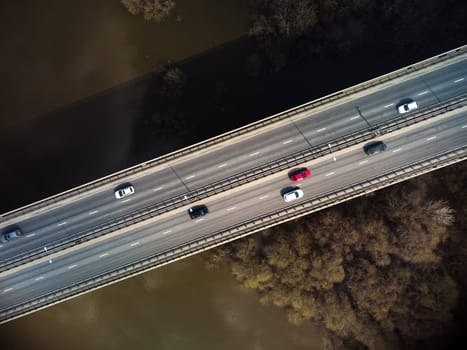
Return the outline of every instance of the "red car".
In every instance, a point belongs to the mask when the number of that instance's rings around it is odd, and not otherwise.
[[[304,168],[291,172],[289,175],[289,179],[293,182],[295,182],[300,181],[309,177],[310,177],[311,173],[308,168]]]

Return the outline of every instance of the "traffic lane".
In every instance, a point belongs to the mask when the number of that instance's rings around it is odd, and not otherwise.
[[[448,151],[456,146],[467,145],[467,128],[462,129],[461,125],[467,114],[464,113],[449,121],[447,126],[439,124],[432,128],[417,129],[409,135],[401,135],[390,137],[382,137],[377,139],[384,141],[387,146],[387,150],[379,155],[367,156],[362,149],[338,156],[336,162],[331,159],[309,167],[312,173],[311,179],[304,181],[300,184],[306,196],[316,197],[328,192],[333,192],[337,187],[341,187],[376,176],[382,172],[409,165],[415,161],[423,159],[436,153]]]
[[[58,240],[75,236],[84,231],[110,221],[117,219],[121,216],[149,206],[168,198],[173,197],[186,191],[181,185],[180,180],[176,177],[171,169],[166,170],[131,181],[135,186],[135,194],[125,199],[119,200],[115,199],[113,190],[106,190],[89,197],[84,198],[76,204],[65,206],[53,211],[49,211],[38,216],[18,223],[28,240],[24,239],[10,242],[19,244],[8,245],[8,249],[0,250],[0,260],[10,259],[19,254],[52,244]]]
[[[374,99],[364,97],[356,101],[356,107],[370,124],[373,126],[385,121],[391,120],[400,116],[397,108],[401,101],[405,99],[412,99],[417,102],[418,108],[425,108],[438,102],[437,98],[426,86],[421,78],[419,79],[413,79],[393,88],[389,88],[381,92],[376,92]]]
[[[324,144],[345,135],[362,130],[368,127],[368,125],[355,108],[352,102],[336,107],[332,109],[319,112],[307,118],[303,119],[294,120],[295,125],[299,128],[301,134],[305,136],[307,140],[312,146],[316,146]]]
[[[346,124],[341,122],[347,118],[334,118],[334,123],[337,119],[337,124],[333,126],[338,128],[338,131],[322,132],[333,128],[324,126],[324,123],[329,126],[329,120],[334,114],[340,117],[342,110],[346,109],[350,106],[347,104],[336,109],[325,112],[321,115],[314,115],[301,122],[296,123],[311,144],[320,144],[349,132],[356,130],[361,130],[360,125],[365,126],[365,121],[354,118],[358,115],[350,116],[349,119],[353,118],[357,121],[350,124],[349,128],[342,127]],[[466,67],[465,61],[458,63],[428,74],[426,78],[421,77],[409,80],[396,87],[399,97],[410,95],[409,90],[413,89],[414,85],[421,85],[422,81],[431,83],[431,88],[435,89],[437,85],[443,91],[442,87],[447,85],[446,79],[458,82],[457,87],[462,90],[463,82],[454,80],[465,73]],[[81,203],[68,205],[57,210],[56,213],[58,224],[65,225],[66,219],[83,213],[83,208],[87,211],[89,215],[94,215],[98,209],[107,202],[106,195],[99,195],[88,202],[94,205],[89,207]],[[375,101],[373,100],[387,99],[394,87],[389,87],[381,92],[377,92],[371,95],[358,99],[355,103],[366,106],[366,100]],[[398,115],[389,111],[381,113],[380,106],[372,111],[370,107],[364,107],[367,120],[373,122],[371,114],[377,115],[377,119],[391,118]],[[426,90],[416,93],[427,95],[422,98],[423,102],[418,97],[419,105],[423,106],[434,102],[434,96],[431,92],[425,94]],[[227,151],[222,153],[226,155],[228,160],[241,158],[239,154]],[[221,159],[216,161],[218,167],[235,167],[236,164],[228,164]],[[192,181],[194,186],[203,186],[203,181],[208,180],[206,176],[202,176],[201,180],[198,176],[198,181]],[[241,162],[246,168],[254,162],[250,155],[258,151],[253,151],[249,156],[246,162]],[[27,228],[26,232],[33,231],[36,226],[32,223],[26,223]],[[88,221],[91,226],[103,221],[98,219],[94,220],[92,218]],[[170,189],[160,192],[168,197],[174,194]],[[111,214],[107,215],[101,213],[100,216],[106,216],[105,221],[116,216]],[[164,171],[156,173],[159,178],[164,178]],[[207,173],[223,173],[222,171],[211,170]],[[138,208],[138,205],[133,206],[129,205],[127,210]],[[178,184],[173,181],[173,187],[178,189]],[[145,204],[155,201],[150,197]],[[268,134],[263,140],[270,140]],[[47,222],[44,226],[49,226],[52,222]],[[383,108],[387,108],[391,103],[383,106]],[[197,176],[192,174],[186,177],[195,177]],[[167,184],[164,180],[160,182]],[[154,188],[159,188],[163,186],[158,186]],[[113,214],[119,214],[118,213],[114,211]],[[178,191],[179,194],[184,191]],[[82,216],[78,220],[82,220]],[[230,174],[230,171],[225,172]]]
[[[211,232],[224,227],[271,211],[281,206],[293,205],[284,203],[280,196],[280,189],[291,184],[283,177],[275,176],[273,181],[268,182],[262,186],[249,186],[247,190],[237,191],[237,197],[222,197],[218,200],[208,204],[211,211],[209,215],[198,220],[190,221],[186,212],[181,212],[160,227],[148,227],[141,231],[147,233],[142,236],[135,230],[135,234],[118,236],[119,240],[123,239],[127,241],[122,245],[121,241],[105,241],[111,245],[117,244],[117,252],[111,252],[110,257],[104,265],[99,261],[98,265],[95,260],[102,255],[102,248],[97,248],[100,244],[94,245],[92,249],[81,249],[78,256],[69,255],[47,266],[47,270],[54,264],[56,276],[60,276],[60,285],[74,282],[76,277],[81,278],[88,276],[90,272],[97,274],[105,272],[101,269],[113,266],[118,262],[123,264],[131,260],[135,261],[149,254],[170,248],[188,240],[202,237]],[[328,185],[330,190],[347,184],[350,178],[357,180],[379,174],[383,168],[389,169],[400,166],[405,162],[412,163],[411,156],[417,150],[417,158],[424,157],[430,153],[423,137],[409,142],[406,135],[386,139],[388,150],[394,150],[402,144],[407,147],[410,142],[412,149],[408,152],[395,155],[387,151],[377,156],[371,157],[366,156],[361,150],[355,150],[343,157],[345,164],[327,162],[326,167],[315,167],[314,181],[308,181],[301,183],[305,193],[304,199],[313,197],[313,190],[317,191],[316,195],[326,192]],[[450,121],[454,126],[441,132],[436,146],[449,148],[466,139],[464,131],[459,125],[459,120]],[[24,279],[24,269],[15,284],[13,279],[6,281],[2,279],[2,288],[12,288],[8,292],[4,292],[5,296],[14,289],[21,290],[22,283],[30,283],[32,278],[41,278],[41,272],[37,272]],[[367,167],[359,167],[361,159],[371,158],[377,166]],[[86,267],[82,266],[81,273],[74,272],[70,275],[69,270],[74,270],[80,267],[75,261],[86,262]],[[326,172],[330,170],[337,170],[337,165],[341,171],[336,176],[328,177]],[[163,236],[159,234],[171,226],[172,233]],[[147,242],[143,241],[144,237],[151,237]],[[131,259],[128,255],[131,250]],[[109,250],[110,246],[103,248]],[[133,249],[128,247],[138,247]]]
[[[226,178],[260,165],[305,149],[309,146],[295,126],[290,123],[279,128],[264,134],[259,134],[252,138],[249,138],[217,150],[201,155],[195,159],[191,159],[182,163],[178,163],[172,166],[178,175],[188,187],[192,190]]]
[[[408,98],[415,100],[420,108],[426,107],[436,103],[456,96],[464,92],[459,84],[454,83],[459,76],[465,75],[467,67],[467,62],[465,60],[449,66],[408,80],[397,85],[364,97],[359,102],[359,107],[367,119],[373,124],[381,122],[394,116],[398,115],[397,108],[398,103],[402,100]]]
[[[432,72],[425,73],[425,79],[430,88],[431,91],[437,95],[440,100],[445,100],[454,96],[461,95],[467,91],[466,83],[467,75],[467,60],[456,63]]]

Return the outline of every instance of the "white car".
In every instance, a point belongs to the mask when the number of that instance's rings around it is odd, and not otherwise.
[[[401,114],[407,113],[418,108],[418,106],[416,102],[412,100],[398,106],[398,112]]]
[[[294,188],[289,191],[283,194],[283,198],[285,202],[290,202],[298,199],[303,197],[304,193],[300,188]]]
[[[115,198],[117,199],[121,199],[130,195],[134,194],[135,191],[133,186],[131,185],[129,185],[129,186],[117,189],[116,191],[115,189]]]

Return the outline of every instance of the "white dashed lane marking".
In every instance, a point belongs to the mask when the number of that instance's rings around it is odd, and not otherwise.
[[[268,195],[264,195],[264,196],[259,197],[259,199],[264,199],[268,198]]]
[[[292,139],[291,139],[284,141],[283,144],[287,144],[292,142]]]
[[[226,163],[219,165],[218,168],[221,168],[227,166],[227,163]]]
[[[12,290],[14,288],[6,288],[8,289],[4,289],[3,292],[8,292]]]
[[[129,245],[132,246],[132,247],[137,245],[141,242],[138,241],[136,242],[134,242]]]
[[[163,187],[158,187],[153,189],[154,192],[159,191],[163,189]]]
[[[232,207],[231,207],[226,210],[229,211],[236,209],[236,206]]]
[[[318,133],[323,131],[327,129],[324,127],[325,128],[321,128],[317,130],[315,131],[318,132]]]
[[[87,214],[92,215],[93,215],[97,213],[98,211],[99,210],[96,210],[92,211]]]
[[[454,83],[456,83],[460,82],[464,80],[463,76],[462,78],[460,78],[456,80],[454,80]]]
[[[433,140],[437,138],[437,136],[433,136],[428,138],[425,140],[429,141]]]
[[[461,127],[462,129],[467,128],[467,125],[464,125]]]
[[[256,151],[258,152],[254,152],[248,155],[251,156],[249,157],[257,155],[261,152]]]
[[[350,120],[354,120],[359,118],[361,116],[357,115],[352,117],[351,116]]]
[[[189,175],[191,176],[186,177],[186,181],[187,180],[194,178],[194,175]]]
[[[426,94],[430,91],[424,91],[420,93],[419,92],[418,96],[421,96]]]
[[[68,266],[68,269],[72,269],[78,266],[75,264],[73,265]]]
[[[102,258],[109,255],[108,253],[104,253],[100,255],[99,258]]]
[[[392,104],[388,104],[383,107],[386,108],[390,107],[394,105],[394,103],[390,103]]]
[[[163,232],[164,235],[172,232],[171,230],[168,230],[166,231]]]
[[[26,237],[32,237],[36,235],[35,233],[31,233],[31,234],[26,235]]]
[[[367,161],[369,160],[365,160],[360,162],[359,161],[359,165],[361,165],[369,162]]]
[[[44,279],[44,277],[42,276],[35,278],[35,281],[39,281]]]
[[[325,175],[326,177],[329,176],[336,174],[334,173],[336,172],[331,172]]]
[[[200,222],[204,220],[203,218],[196,220],[196,222]]]
[[[402,148],[398,148],[394,150],[391,152],[395,153],[399,152],[401,149]]]
[[[67,222],[63,222],[57,225],[58,226],[62,226],[67,224]]]

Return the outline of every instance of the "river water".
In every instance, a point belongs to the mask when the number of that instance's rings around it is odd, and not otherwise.
[[[247,27],[247,9],[245,0],[177,0],[174,17],[161,25],[128,14],[117,0],[82,0],[75,2],[52,0],[45,2],[31,0],[0,3],[0,43],[2,50],[0,57],[1,83],[0,138],[23,136],[28,145],[1,155],[3,160],[26,159],[40,160],[42,156],[64,146],[71,138],[66,130],[52,134],[62,136],[54,140],[36,141],[31,123],[39,123],[43,113],[71,103],[143,74],[168,61],[178,61],[243,36]],[[320,349],[319,332],[309,324],[299,327],[288,325],[284,312],[279,309],[260,305],[253,293],[239,288],[226,267],[214,272],[205,270],[199,257],[184,260],[49,308],[0,326],[2,349],[98,349],[221,350],[283,350]],[[126,148],[123,137],[113,144],[104,139],[94,147],[104,154],[117,147]],[[40,187],[29,174],[28,185]],[[83,136],[90,135],[91,131],[85,131]],[[121,128],[121,135],[125,129],[125,123]]]
[[[3,349],[41,349],[96,350],[106,349],[125,350],[129,349],[188,350],[312,350],[321,348],[318,330],[309,324],[298,327],[288,324],[284,312],[280,309],[259,304],[253,292],[240,288],[225,266],[216,271],[206,271],[200,257],[192,257],[68,301],[0,326]]]

